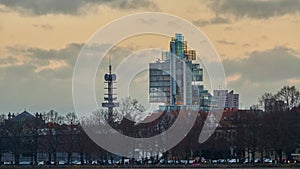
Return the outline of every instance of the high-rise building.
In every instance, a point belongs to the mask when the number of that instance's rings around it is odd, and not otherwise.
[[[171,106],[178,105],[196,105],[202,107],[209,107],[211,96],[208,91],[203,89],[203,85],[196,84],[202,81],[203,77],[203,70],[198,63],[193,63],[193,60],[196,60],[196,50],[187,50],[187,43],[184,39],[183,34],[177,34],[170,40],[170,50],[162,53],[162,60],[159,60],[154,63],[149,63],[149,99],[151,103],[164,103]]]
[[[232,89],[231,91],[227,93],[226,98],[225,107],[230,108],[234,108],[238,109],[239,107],[239,94],[234,93],[234,92]]]
[[[228,108],[234,108],[238,109],[239,107],[239,94],[234,93],[234,92],[232,89],[229,93],[228,90],[214,90],[212,99],[213,105],[214,107],[223,108],[221,107]],[[225,102],[225,106],[224,104]]]
[[[214,90],[213,92],[212,103],[213,107],[217,108],[221,108],[225,107],[224,102],[226,105],[226,96],[228,92],[228,90]]]

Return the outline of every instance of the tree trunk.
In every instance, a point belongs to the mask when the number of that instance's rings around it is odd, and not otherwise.
[[[52,157],[52,153],[49,152],[48,155],[48,161],[50,165],[51,163]]]
[[[69,151],[68,156],[68,164],[71,164],[71,153]]]
[[[20,154],[18,153],[16,154],[15,155],[15,164],[18,165],[19,164]]]
[[[56,165],[57,160],[57,156],[56,149],[53,153],[53,160]]]
[[[80,153],[80,158],[81,164],[84,164],[83,156],[84,154],[82,150]]]

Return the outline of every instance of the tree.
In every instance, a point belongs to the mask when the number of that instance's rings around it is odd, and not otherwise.
[[[73,111],[72,113],[68,113],[65,118],[65,119],[68,125],[69,124],[73,124],[78,123],[77,116]]]
[[[47,124],[49,122],[54,123],[58,122],[58,116],[59,118],[58,112],[55,111],[55,110],[51,110],[47,113],[45,113],[43,114],[43,118]]]
[[[279,92],[275,95],[277,99],[284,101],[284,102],[286,105],[288,109],[292,109],[292,108],[297,106],[299,104],[300,100],[300,93],[298,89],[297,90],[295,86],[284,86]]]
[[[271,93],[266,92],[266,93],[263,94],[259,99],[259,103],[261,107],[266,111],[264,112],[270,112],[274,111],[274,106],[276,103],[276,97]]]
[[[6,115],[4,114],[0,114],[0,125],[5,121]]]
[[[140,116],[143,111],[145,111],[145,107],[144,106],[140,104],[138,100],[130,97],[128,97],[126,98],[121,100],[120,105],[120,107],[118,109],[118,113],[120,116],[128,118],[130,120],[134,121],[138,121],[141,116]]]

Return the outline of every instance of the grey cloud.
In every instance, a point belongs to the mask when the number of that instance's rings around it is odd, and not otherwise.
[[[281,81],[286,80],[292,78],[300,78],[300,66],[299,68],[300,62],[300,58],[296,56],[298,54],[294,50],[282,47],[277,47],[272,49],[264,51],[256,51],[251,53],[249,58],[235,61],[231,60],[225,60],[223,63],[225,67],[226,75],[241,74],[242,78],[241,80],[249,80],[253,82],[260,83]]]
[[[217,43],[229,45],[235,45],[237,43],[233,42],[224,40],[221,40],[217,41]]]
[[[32,59],[41,60],[57,59],[55,60],[65,60],[69,63],[75,63],[75,59],[76,59],[80,51],[84,44],[80,43],[70,43],[72,44],[68,44],[66,47],[59,50],[52,50],[54,49],[46,50],[38,48],[30,48],[26,51],[29,53],[26,55]]]
[[[0,67],[1,80],[0,87],[1,94],[0,99],[0,103],[1,111],[17,111],[25,108],[36,111],[46,111],[51,109],[55,109],[59,111],[68,111],[73,110],[72,105],[72,86],[71,79],[72,77],[74,64],[83,44],[74,44],[76,43],[68,45],[64,48],[57,50],[48,50],[37,48],[26,48],[18,46],[8,48],[9,52],[15,57],[7,57],[0,60],[1,63],[10,63],[13,65],[6,67]],[[67,65],[58,69],[44,69],[38,72],[35,71],[38,68],[49,64],[49,60],[64,61]],[[24,56],[24,64],[16,64],[16,56]]]
[[[26,108],[29,110],[38,111],[46,111],[52,109],[56,109],[57,111],[68,112],[73,110],[72,95],[72,79],[74,66],[77,58],[84,44],[72,43],[61,49],[56,50],[52,49],[28,48],[17,46],[7,48],[12,57],[7,57],[0,59],[0,65],[3,64],[12,63],[12,65],[7,67],[0,67],[0,80],[1,78],[0,89],[1,93],[0,98],[0,103],[1,111],[17,111]],[[129,47],[120,47],[116,46],[111,49],[99,67],[96,79],[96,92],[99,99],[103,99],[103,74],[107,72],[108,56],[112,56],[113,60],[113,69],[115,69],[117,64],[121,62],[126,56],[133,52],[133,48]],[[35,71],[39,68],[46,66],[50,63],[50,60],[67,63],[63,67],[55,69],[42,69],[39,71]],[[103,46],[99,45],[91,46],[93,52],[101,52]],[[22,60],[25,64],[13,64],[17,62],[17,60],[13,59],[19,56],[22,56]]]
[[[223,63],[224,67],[227,77],[239,74],[240,78],[235,81],[230,82],[227,87],[230,89],[234,89],[236,92],[240,93],[240,98],[244,108],[248,108],[254,104],[258,104],[258,98],[265,92],[269,92],[274,93],[278,91],[283,85],[296,85],[297,88],[300,89],[300,84],[289,84],[288,79],[300,79],[300,66],[300,59],[295,51],[291,49],[283,47],[277,47],[264,51],[260,51],[252,52],[247,59],[237,60],[224,60]]]
[[[261,18],[269,18],[274,16],[278,16],[286,14],[297,13],[300,11],[300,0],[219,0],[217,1],[212,1],[210,5],[209,5],[211,9],[215,11],[217,15],[222,14],[232,14],[239,18],[240,17]]]
[[[52,30],[53,28],[54,27],[49,24],[43,24],[39,25],[37,24],[33,24],[33,27],[46,30]]]
[[[1,4],[12,10],[15,10],[22,14],[27,15],[37,15],[58,14],[79,15],[84,14],[94,8],[95,10],[97,5],[105,5],[109,6],[113,8],[122,9],[128,9],[145,8],[156,9],[157,11],[157,6],[152,2],[147,0],[143,1],[139,0],[123,0],[125,1],[117,0],[38,0],[40,1],[32,0],[0,0],[0,4]]]
[[[232,22],[228,19],[223,17],[216,17],[210,20],[197,20],[193,21],[194,24],[198,26],[203,26],[217,24],[227,24]]]
[[[35,74],[34,70],[42,66],[45,66],[49,64],[49,60],[63,61],[68,65],[64,68],[55,70],[44,70],[40,72],[39,73],[40,77],[49,78],[66,78],[66,77],[70,78],[72,75],[72,69],[78,55],[83,45],[84,44],[78,44],[74,43],[68,45],[64,48],[57,50],[52,49],[48,50],[37,48],[30,48],[14,47],[10,47],[8,48],[9,52],[18,56],[18,55],[22,55],[24,58],[24,65],[20,65],[21,69],[22,67],[30,65],[32,69],[27,69],[22,72],[27,72],[33,74]]]
[[[17,59],[13,57],[10,56],[5,58],[0,58],[0,66],[3,65],[16,63],[17,61]]]
[[[244,43],[243,46],[243,47],[247,47],[252,46],[248,43]]]
[[[145,0],[130,0],[120,1],[117,0],[113,1],[108,1],[112,3],[110,4],[108,4],[112,7],[114,7],[122,9],[130,9],[143,8],[147,8],[156,9],[158,8],[153,2]]]

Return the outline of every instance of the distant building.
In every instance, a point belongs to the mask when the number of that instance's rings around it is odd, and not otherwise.
[[[214,106],[216,107],[233,108],[239,109],[239,94],[234,93],[234,91],[232,90],[228,92],[228,90],[214,90],[213,93],[212,101]],[[225,103],[225,105],[221,105]]]
[[[218,108],[225,107],[224,102],[226,105],[226,96],[228,92],[228,90],[214,90],[213,93],[212,100],[212,104],[213,106]]]
[[[226,98],[225,107],[230,108],[237,108],[238,110],[239,106],[239,94],[234,93],[234,92],[232,89],[231,91],[227,93]]]
[[[187,50],[187,43],[182,35],[183,34],[177,34],[170,40],[170,51],[164,52],[162,54],[162,60],[157,61],[149,64],[149,99],[150,103],[163,103],[170,106],[191,105],[197,105],[201,109],[205,109],[205,111],[208,111],[210,103],[211,96],[209,92],[204,89],[203,85],[198,84],[203,80],[203,70],[198,63],[193,63],[193,60],[196,60],[196,50]]]

